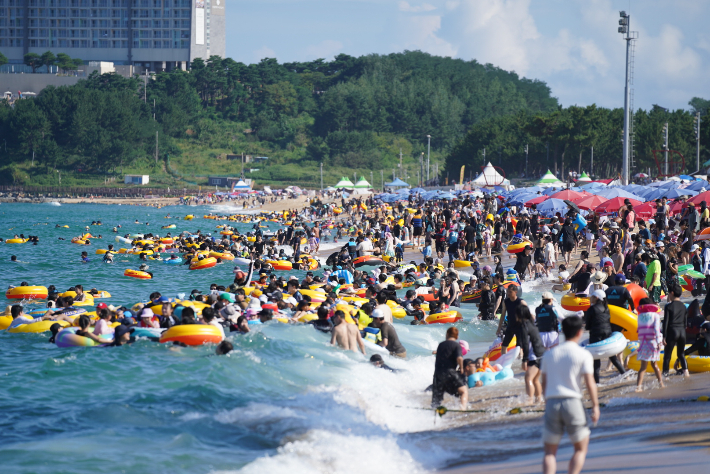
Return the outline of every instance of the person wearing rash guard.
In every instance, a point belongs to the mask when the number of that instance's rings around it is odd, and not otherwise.
[[[508,290],[508,298],[505,299],[502,312],[497,331],[497,335],[502,338],[501,354],[506,354],[508,345],[516,335],[516,346],[522,346],[521,339],[519,335],[520,326],[515,317],[516,312],[518,305],[528,305],[522,298],[518,298],[518,286],[511,285]],[[503,327],[506,320],[507,313],[507,327]]]
[[[590,297],[590,306],[585,312],[584,321],[585,319],[586,328],[589,332],[589,340],[591,344],[601,341],[610,337],[612,333],[612,329],[610,321],[610,314],[606,300],[606,294],[601,290],[595,290]],[[594,360],[594,379],[598,384],[601,365],[601,360]],[[621,374],[625,373],[624,369],[621,365],[616,355],[608,358]]]
[[[559,315],[556,310],[552,305],[554,298],[551,292],[544,292],[542,295],[542,303],[535,310],[536,316],[535,323],[537,327],[544,345],[547,350],[559,344]]]
[[[634,312],[635,309],[634,302],[627,288],[623,286],[626,280],[625,276],[622,274],[617,274],[614,281],[615,285],[606,289],[605,292],[608,304],[624,308]]]
[[[670,302],[665,305],[662,329],[664,348],[663,374],[667,376],[668,374],[671,356],[675,347],[678,360],[683,374],[687,377],[689,374],[686,360],[684,355],[686,339],[687,313],[687,309],[680,299],[683,289],[677,284],[670,289],[668,297]]]

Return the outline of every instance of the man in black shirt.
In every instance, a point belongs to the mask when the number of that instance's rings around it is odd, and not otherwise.
[[[634,302],[627,288],[623,286],[626,280],[624,274],[617,274],[615,277],[615,285],[608,287],[605,291],[607,298],[607,304],[616,306],[633,311],[635,310]]]
[[[526,245],[523,251],[517,254],[517,258],[516,262],[514,266],[514,270],[518,273],[521,282],[525,279],[525,275],[531,265],[532,259],[531,253],[533,249],[528,245]]]
[[[465,251],[467,255],[473,252],[474,250],[476,238],[476,231],[475,227],[471,224],[470,220],[467,220],[466,223],[467,224],[464,229],[465,236],[467,244]]]
[[[461,409],[466,409],[468,404],[468,387],[464,377],[464,372],[463,357],[461,347],[458,341],[458,329],[454,327],[450,327],[447,331],[446,336],[446,340],[438,345],[436,352],[435,372],[434,373],[432,391],[432,407],[437,408],[443,400],[444,392],[459,397],[461,404]]]
[[[684,354],[686,338],[687,314],[687,308],[679,299],[683,290],[680,286],[676,284],[670,290],[668,297],[670,301],[664,308],[663,333],[664,337],[663,341],[665,346],[664,351],[663,374],[667,376],[669,371],[670,361],[674,348],[676,348],[677,357],[684,375],[689,376],[687,364]]]

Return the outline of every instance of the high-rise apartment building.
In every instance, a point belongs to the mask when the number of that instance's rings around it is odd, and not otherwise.
[[[41,54],[49,50],[56,54],[62,53],[87,61],[110,61],[117,65],[133,65],[139,70],[159,71],[185,67],[195,58],[207,58],[212,55],[224,56],[226,47],[225,30],[225,0],[0,0],[0,51],[14,64],[22,63],[25,54],[31,52]]]

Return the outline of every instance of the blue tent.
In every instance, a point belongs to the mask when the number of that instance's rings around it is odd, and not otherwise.
[[[558,212],[564,215],[567,211],[568,207],[564,200],[554,198],[550,198],[540,204],[537,205],[537,209],[539,213],[545,217],[552,217]]]
[[[426,190],[420,187],[417,187],[410,190],[411,195],[412,194],[414,194],[418,193],[422,194],[426,192]]]
[[[602,183],[593,182],[579,187],[582,190],[587,192],[591,194],[598,194],[603,190],[609,189],[608,186]]]
[[[409,184],[405,182],[399,178],[397,178],[393,181],[384,185],[387,187],[409,187]]]

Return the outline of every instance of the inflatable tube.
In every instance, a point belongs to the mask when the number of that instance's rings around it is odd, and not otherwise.
[[[321,303],[325,301],[327,297],[326,293],[313,290],[298,290],[301,294],[310,297],[312,303]],[[285,299],[287,297],[285,293],[284,295]]]
[[[236,257],[234,260],[235,265],[236,264],[243,265],[249,265],[251,262],[251,260],[247,258],[240,257]]]
[[[591,344],[590,345],[588,339],[579,344],[590,352],[595,360],[605,359],[620,353],[625,349],[628,343],[627,339],[619,332],[613,332],[610,337],[601,341]]]
[[[72,306],[94,306],[94,296],[86,292],[84,294],[84,301],[74,301]],[[67,291],[58,295],[61,297],[69,297],[76,298],[76,291]]]
[[[694,290],[692,278],[688,275],[682,275],[680,276],[679,277],[679,282],[684,291],[692,291]]]
[[[152,277],[148,272],[138,271],[139,270],[126,269],[124,273],[124,276],[141,279],[151,279]]]
[[[611,324],[618,326],[622,328],[621,334],[629,341],[638,341],[638,336],[637,332],[638,324],[637,316],[627,309],[612,305],[608,305],[611,317]]]
[[[273,260],[267,260],[266,263],[270,265],[275,269],[273,270],[282,271],[288,271],[293,269],[292,264],[292,262],[285,260],[281,260],[277,261]]]
[[[521,252],[524,250],[525,246],[529,246],[532,248],[533,244],[528,241],[524,241],[519,243],[515,244],[508,245],[506,249],[508,253],[512,254],[516,254]]]
[[[432,314],[426,316],[425,321],[429,324],[452,324],[463,320],[463,318],[459,312],[453,310],[447,312]]]
[[[174,240],[171,238],[162,238],[161,240],[160,238],[160,243],[163,244],[169,245],[174,243]]]
[[[489,359],[489,361],[493,361],[497,360],[501,357],[501,353],[502,339],[497,337],[496,339],[489,348],[486,352],[483,357]],[[510,352],[516,345],[516,337],[514,336],[507,348]]]
[[[193,215],[186,215],[184,218],[184,220],[193,220],[195,216]]]
[[[580,214],[576,214],[578,215],[572,223],[574,226],[576,232],[578,233],[588,225],[587,219]]]
[[[133,240],[119,236],[116,236],[115,239],[116,242],[119,243],[131,244]]]
[[[689,372],[710,372],[710,356],[701,356],[696,353],[685,356]],[[637,371],[640,369],[640,362],[637,358],[637,353],[634,351],[628,359],[628,367]],[[670,366],[672,368],[674,367],[677,359],[677,351],[674,350],[671,357]],[[660,359],[657,363],[659,367],[662,367],[664,360],[665,353],[661,350]],[[647,367],[647,372],[652,373],[653,370],[649,363]],[[686,349],[691,346],[690,345],[686,345]]]
[[[462,295],[461,303],[473,303],[477,304],[480,303],[481,293],[482,295],[482,290],[477,290],[472,293],[467,295]],[[502,285],[505,289],[512,285],[518,286],[520,291],[520,286],[517,282],[511,281],[505,281]],[[495,292],[499,285],[492,285],[494,286],[490,289]]]
[[[48,291],[46,287],[42,286],[19,286],[12,288],[8,289],[5,294],[7,299],[46,299],[48,295]]]
[[[171,225],[167,225],[160,227],[163,229],[174,229],[176,228],[176,224],[169,224]]]
[[[28,242],[29,239],[22,239],[18,238],[16,239],[9,239],[5,240],[5,243],[10,244],[20,244]]]
[[[111,298],[111,294],[108,291],[100,290],[96,293],[86,293],[90,295],[95,299],[100,299]]]
[[[138,338],[143,337],[147,338],[151,337],[155,338],[156,336],[158,339],[165,330],[166,329],[160,328],[153,328],[135,327],[131,329],[131,336]]]
[[[505,367],[510,367],[514,363],[517,358],[520,351],[520,347],[514,346],[516,347],[509,348],[505,355],[499,356],[496,361],[496,364]]]
[[[166,259],[162,261],[166,264],[176,265],[180,265],[183,263],[182,259],[178,258],[176,259]]]
[[[370,255],[366,255],[353,259],[353,263],[354,267],[358,268],[362,266],[382,266],[385,262],[381,258]]]
[[[625,285],[626,288],[629,292],[631,296],[634,303],[634,308],[638,308],[640,300],[647,297],[647,293],[643,288],[638,285],[634,283],[629,283],[631,284]]]
[[[204,259],[194,263],[190,264],[189,270],[199,270],[204,269],[211,268],[217,265],[217,259],[210,257]]]
[[[210,258],[211,257],[215,258],[219,258],[223,261],[231,261],[235,258],[233,254],[226,252],[222,253],[213,251],[208,254]]]
[[[92,347],[100,345],[99,343],[87,337],[77,335],[76,332],[80,329],[76,327],[69,327],[64,329],[63,329],[57,333],[55,340],[57,347]],[[113,341],[113,334],[104,334],[98,337],[106,339],[106,343]]]
[[[426,294],[421,294],[416,296],[424,301],[429,302],[436,301],[438,297],[437,296],[436,294],[432,293],[424,293]]]
[[[13,320],[12,316],[8,316],[2,315],[4,316],[0,316],[0,330],[4,330],[8,328],[12,322]]]
[[[39,333],[48,332],[53,324],[57,323],[64,327],[70,326],[70,323],[63,321],[52,321],[46,320],[34,323],[21,325],[8,330],[9,333]]]
[[[205,324],[191,324],[187,325],[180,325],[171,327],[161,334],[159,342],[164,343],[178,341],[190,346],[195,346],[210,343],[217,344],[222,341],[222,334],[218,327]]]
[[[471,267],[471,266],[473,262],[462,260],[454,260],[454,267],[456,268],[460,268]]]
[[[590,306],[590,299],[587,297],[579,297],[574,294],[569,293],[564,295],[561,299],[561,305],[565,310],[574,312],[581,311],[586,311]]]
[[[513,378],[514,374],[513,370],[509,367],[503,367],[500,371],[496,372],[491,371],[475,372],[468,377],[468,387],[475,387],[476,383],[480,381],[484,387],[496,384],[496,383]]]
[[[224,231],[220,231],[220,235],[226,236],[230,236],[234,234],[234,232],[232,231],[226,230],[222,230]]]

